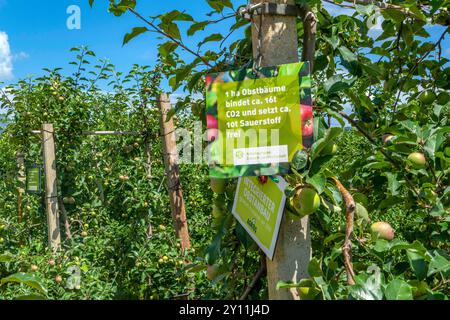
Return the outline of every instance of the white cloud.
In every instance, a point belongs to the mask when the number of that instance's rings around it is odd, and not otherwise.
[[[8,39],[8,35],[4,32],[0,31],[0,80],[8,80],[12,78],[13,78],[13,66],[12,62],[13,58],[11,52],[9,43]]]
[[[19,61],[28,59],[31,56],[27,53],[22,51],[13,55],[13,60],[15,61]]]

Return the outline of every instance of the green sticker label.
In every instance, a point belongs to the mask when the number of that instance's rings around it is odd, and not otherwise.
[[[31,167],[33,168],[27,168],[27,191],[31,193],[35,193],[40,191],[40,168],[36,167]]]
[[[264,184],[260,183],[257,177],[243,177],[239,179],[233,206],[232,212],[235,217],[243,227],[268,257],[272,260],[286,199],[284,191],[288,183],[282,178],[277,176],[278,184],[270,179]]]
[[[207,93],[206,98],[209,151],[210,176],[226,178],[244,176],[270,175],[287,173],[291,162],[296,152],[303,148],[303,138],[306,134],[312,137],[312,111],[310,93],[311,83],[309,75],[309,64],[303,62],[258,69],[245,69],[225,72],[207,76]],[[307,122],[302,120],[305,115],[311,115]],[[308,132],[304,130],[308,126]]]

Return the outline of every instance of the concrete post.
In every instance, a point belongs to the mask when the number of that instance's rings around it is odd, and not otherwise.
[[[300,279],[308,277],[307,269],[311,256],[311,248],[309,218],[306,217],[298,221],[293,221],[284,216],[280,228],[280,232],[274,257],[272,261],[267,258],[267,272],[269,295],[269,299],[274,300],[285,300],[300,299],[296,289],[284,289],[276,290],[277,283],[281,280],[298,282]],[[296,17],[290,16],[282,16],[276,15],[272,16],[264,15],[261,22],[261,17],[256,15],[253,19],[252,32],[253,54],[256,59],[258,56],[258,43],[261,56],[261,66],[271,66],[288,63],[298,62],[298,58],[299,54],[298,49]],[[270,0],[269,2],[284,4],[294,4],[295,0]],[[251,2],[255,4],[260,2],[260,0],[252,0]]]

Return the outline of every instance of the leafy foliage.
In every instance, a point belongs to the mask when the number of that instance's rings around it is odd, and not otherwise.
[[[307,186],[315,189],[321,198],[321,207],[311,216],[313,255],[308,272],[311,277],[296,283],[279,282],[279,289],[297,287],[303,299],[448,299],[449,260],[449,164],[450,154],[448,117],[450,80],[449,62],[442,54],[442,42],[449,31],[449,1],[383,1],[381,32],[375,35],[370,28],[378,3],[335,1],[336,5],[353,7],[354,15],[331,15],[321,1],[302,1],[297,4],[311,6],[317,18],[316,50],[313,73],[315,114],[315,144],[297,156],[294,166],[297,170],[286,178],[292,186],[285,193],[292,198],[297,187]],[[184,184],[189,185],[188,211],[195,214],[189,219],[201,257],[185,256],[168,244],[175,241],[162,230],[149,241],[145,235],[148,225],[168,224],[167,200],[153,179],[147,181],[148,169],[142,160],[131,161],[131,157],[142,155],[141,142],[151,143],[152,154],[159,154],[161,148],[147,129],[157,127],[155,111],[147,107],[148,97],[142,94],[142,87],[149,86],[152,97],[158,90],[159,79],[153,75],[165,76],[173,90],[183,89],[192,96],[178,102],[174,114],[180,126],[194,120],[186,110],[192,107],[192,113],[203,120],[204,99],[192,99],[193,95],[204,95],[203,75],[212,72],[235,69],[253,64],[250,22],[236,14],[237,10],[231,1],[206,1],[211,10],[207,20],[198,20],[189,14],[175,10],[144,21],[136,10],[136,1],[111,1],[110,11],[117,16],[130,12],[146,23],[125,35],[124,44],[147,31],[147,27],[165,37],[159,48],[159,65],[156,72],[137,67],[125,76],[115,71],[108,62],[102,60],[90,78],[83,75],[87,70],[86,58],[95,55],[86,48],[75,49],[77,60],[72,63],[78,70],[70,77],[62,77],[57,69],[48,71],[47,76],[22,81],[9,91],[14,97],[13,104],[4,93],[1,100],[12,120],[5,133],[15,136],[9,142],[3,133],[1,144],[3,167],[13,169],[10,159],[18,149],[27,150],[27,159],[38,161],[37,139],[28,133],[45,122],[54,122],[61,133],[57,138],[62,193],[77,197],[77,206],[68,209],[75,226],[75,234],[87,229],[87,237],[76,236],[64,255],[58,258],[62,269],[77,262],[85,271],[88,287],[72,291],[54,285],[48,289],[50,297],[107,298],[127,297],[140,298],[170,298],[192,287],[191,297],[212,298],[237,298],[254,272],[259,253],[255,245],[235,222],[230,213],[236,181],[228,181],[225,194],[213,195],[207,188],[206,167],[183,167]],[[9,181],[1,187],[10,192],[1,201],[7,233],[3,246],[14,249],[27,240],[14,267],[21,268],[42,255],[44,240],[29,240],[34,232],[28,227],[44,219],[36,198],[27,197],[30,208],[23,226],[15,229],[15,197]],[[348,188],[357,204],[355,228],[351,241],[355,285],[347,285],[342,249],[345,233],[344,200],[330,177],[336,177]],[[91,138],[81,138],[79,131],[93,128],[139,129],[146,133],[136,143],[129,137],[93,142]],[[395,230],[395,240],[387,241],[370,232],[370,222],[389,221]],[[208,32],[208,26],[230,20],[228,35]],[[195,50],[187,48],[184,39],[201,33],[205,35]],[[184,269],[163,263],[172,259],[184,259],[192,262]],[[114,93],[101,93],[96,84],[98,80],[109,81]],[[203,277],[208,264],[218,268],[211,284]],[[152,175],[162,176],[162,162],[156,158],[152,162]],[[413,153],[421,153],[425,159],[425,165],[417,165],[407,157]],[[228,41],[231,32],[245,27],[242,40]],[[249,298],[265,298],[264,280]],[[125,185],[111,177],[125,173],[132,177]],[[304,24],[298,22],[299,43],[303,45]],[[285,212],[294,218],[300,217],[289,203]],[[333,155],[324,151],[336,143],[338,152]],[[191,59],[180,59],[181,49],[193,55]],[[430,26],[439,31],[436,39],[431,41]],[[214,217],[208,214],[212,205],[219,207]],[[187,24],[187,35],[182,34],[180,24]],[[341,127],[330,125],[333,118]],[[136,81],[130,88],[124,85]],[[212,236],[209,225],[216,231]]]

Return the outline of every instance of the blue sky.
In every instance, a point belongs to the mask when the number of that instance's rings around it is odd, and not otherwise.
[[[0,0],[0,32],[7,35],[13,68],[12,72],[3,72],[3,78],[0,70],[0,81],[11,83],[30,74],[36,75],[42,73],[41,69],[45,67],[63,67],[71,71],[73,67],[67,64],[74,55],[69,51],[72,46],[87,45],[96,53],[99,58],[109,58],[119,71],[127,71],[133,63],[152,66],[157,56],[157,44],[161,42],[153,32],[141,36],[122,47],[122,37],[134,27],[145,25],[130,13],[118,18],[107,12],[108,0],[96,0],[93,10],[89,6],[87,0]],[[140,0],[138,4],[138,11],[148,17],[176,9],[181,11],[185,10],[199,20],[204,20],[205,14],[212,10],[206,5],[204,0],[195,0],[189,1],[179,0],[151,1]],[[69,30],[66,26],[66,22],[70,15],[65,12],[70,5],[78,5],[81,10],[81,30]],[[207,29],[215,33],[227,30],[231,20],[218,25],[214,25]],[[237,32],[230,39],[230,41],[240,36],[243,32]],[[182,28],[182,35],[186,29],[187,23]],[[233,1],[239,5],[246,1]],[[2,52],[0,48],[0,64]]]
[[[74,55],[68,49],[80,45],[88,45],[96,52],[98,57],[107,57],[121,71],[127,71],[133,63],[153,65],[157,55],[157,44],[161,42],[152,32],[138,38],[122,48],[123,35],[131,30],[135,26],[144,25],[131,14],[118,18],[107,12],[108,0],[97,0],[93,10],[88,5],[88,0],[0,0],[0,80],[8,84],[28,75],[40,75],[43,67],[63,67],[67,72],[71,72],[73,67],[67,64]],[[150,16],[176,9],[181,11],[185,10],[199,20],[203,20],[205,16],[211,9],[206,5],[204,0],[139,0],[137,9],[146,16]],[[81,30],[69,30],[65,24],[69,16],[66,11],[70,5],[78,5],[81,10]],[[230,21],[209,27],[208,32],[221,32],[226,35]],[[450,59],[450,36],[447,37],[443,45],[443,54]],[[440,27],[433,27],[428,30],[432,36],[432,40],[437,38],[442,31]],[[335,14],[349,12],[340,9],[335,6],[331,6]],[[236,33],[229,39],[231,41],[241,36],[242,31]],[[236,0],[232,2],[237,6],[247,2],[244,0]],[[194,44],[195,39],[186,42]],[[372,33],[380,32],[375,28]],[[187,29],[182,27],[182,33]]]

